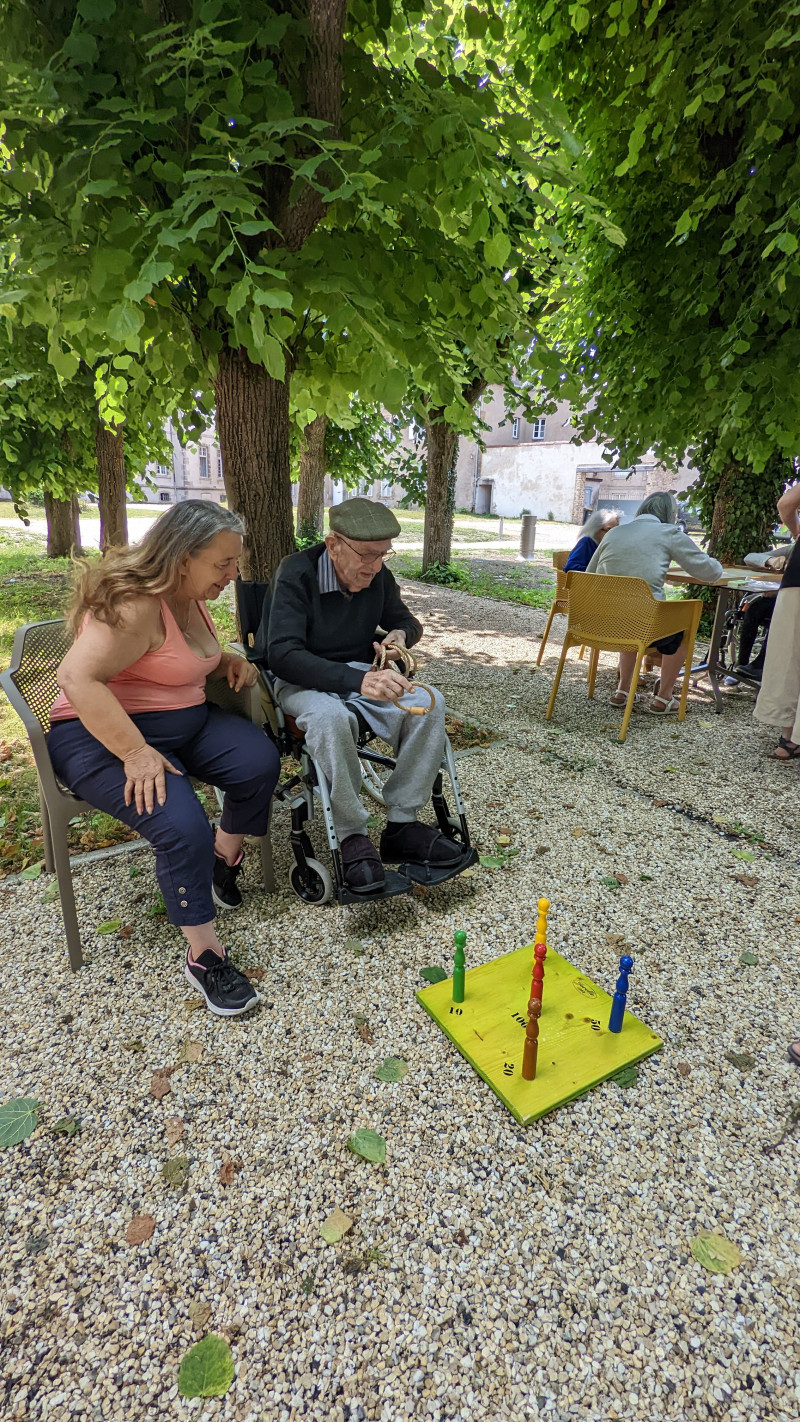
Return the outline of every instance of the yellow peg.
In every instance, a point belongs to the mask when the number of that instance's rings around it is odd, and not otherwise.
[[[538,916],[535,935],[535,943],[542,943],[546,945],[547,941],[547,916],[549,908],[549,900],[541,897],[538,901]]]

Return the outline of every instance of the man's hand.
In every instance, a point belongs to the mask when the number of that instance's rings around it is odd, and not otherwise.
[[[224,673],[229,687],[237,692],[241,691],[245,687],[253,687],[258,679],[258,670],[256,666],[238,655],[227,653],[223,655]]]
[[[401,653],[398,648],[406,649],[406,632],[402,629],[396,629],[387,633],[381,642],[373,641],[373,646],[376,656],[380,657],[381,650],[385,648],[386,659],[392,661],[402,661]]]
[[[361,695],[373,700],[391,702],[397,702],[405,693],[414,691],[414,687],[403,675],[393,670],[386,669],[381,671],[371,670],[364,675],[361,685]]]

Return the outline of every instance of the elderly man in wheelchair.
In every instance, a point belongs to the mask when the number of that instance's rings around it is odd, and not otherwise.
[[[417,815],[430,798],[446,754],[456,796],[453,761],[445,730],[443,698],[437,691],[411,683],[415,663],[410,650],[422,636],[422,627],[403,602],[387,563],[400,526],[391,509],[365,498],[354,498],[330,509],[330,532],[323,543],[284,558],[275,574],[267,613],[266,658],[281,709],[296,725],[319,772],[325,775],[346,888],[359,896],[386,892],[385,865],[426,866],[429,881],[449,878],[475,860],[466,834],[457,834],[458,842],[442,831],[443,816],[437,806],[438,827],[421,822]],[[362,776],[358,745],[359,731],[365,727],[395,748],[395,764],[381,791],[388,814],[378,851],[367,833],[369,813],[361,798]]]

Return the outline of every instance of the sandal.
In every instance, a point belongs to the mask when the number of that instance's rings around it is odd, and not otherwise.
[[[678,699],[672,698],[665,700],[663,698],[654,696],[651,700],[648,710],[649,714],[660,716],[665,716],[671,714],[679,709],[680,703]],[[661,706],[656,706],[656,702],[660,702]]]
[[[610,697],[610,705],[618,707],[624,707],[627,703],[629,692],[616,690]],[[644,694],[640,693],[636,693],[634,697],[634,704],[642,702],[645,698]]]
[[[787,1049],[790,1060],[796,1065],[800,1066],[800,1041],[795,1041],[789,1045],[788,1049]]]
[[[769,757],[780,762],[787,762],[800,757],[800,744],[796,744],[781,735],[779,738],[778,746],[770,753]],[[782,755],[778,753],[781,750],[786,753]]]

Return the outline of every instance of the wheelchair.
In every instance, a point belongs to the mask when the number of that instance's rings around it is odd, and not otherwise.
[[[265,649],[257,635],[265,617],[270,585],[238,579],[235,587],[243,644],[236,649],[259,668],[267,729],[282,757],[297,761],[298,771],[276,788],[275,798],[288,807],[291,822],[290,843],[294,859],[289,876],[292,889],[299,898],[308,904],[323,904],[334,899],[340,904],[370,903],[412,891],[415,885],[433,886],[457,876],[478,861],[477,850],[472,846],[452,748],[447,738],[443,760],[432,789],[431,801],[439,829],[462,848],[461,859],[448,866],[401,864],[395,869],[386,867],[384,885],[368,892],[353,891],[346,883],[326,778],[309,752],[296,721],[281,710],[275,690],[275,680],[266,663]],[[393,757],[374,747],[375,734],[356,708],[350,708],[364,791],[377,805],[384,805],[383,786],[396,765]],[[330,853],[330,870],[317,856],[308,830],[319,811]],[[447,777],[452,809],[444,790]]]

